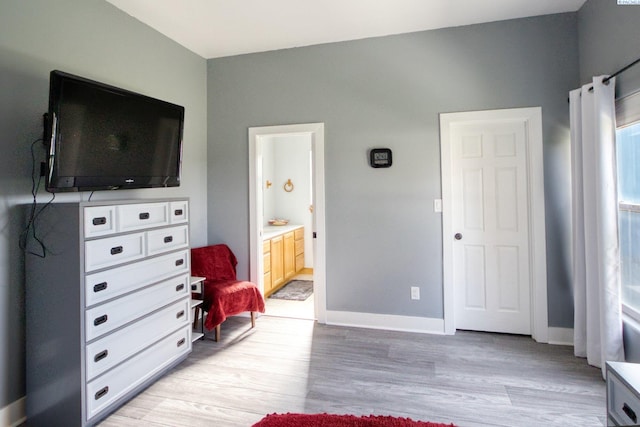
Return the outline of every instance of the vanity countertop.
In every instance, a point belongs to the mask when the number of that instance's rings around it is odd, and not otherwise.
[[[297,224],[288,224],[281,226],[264,226],[263,231],[263,240],[267,240],[297,229],[303,227],[303,225]]]

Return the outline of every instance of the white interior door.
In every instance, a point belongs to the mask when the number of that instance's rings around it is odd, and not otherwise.
[[[549,342],[546,258],[546,245],[542,121],[542,109],[538,107],[490,110],[440,114],[442,190],[444,329],[445,334],[454,334],[457,328],[530,334],[539,342]],[[461,233],[460,240],[454,239],[457,233]]]
[[[529,254],[527,158],[525,124],[521,122],[488,121],[476,123],[456,125],[451,128],[452,168],[452,218],[454,231],[453,258],[453,280],[456,299],[456,328],[522,334],[531,334]]]

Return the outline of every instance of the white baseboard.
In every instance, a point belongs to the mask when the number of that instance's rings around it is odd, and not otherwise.
[[[548,344],[573,346],[574,342],[574,332],[573,328],[548,327]]]
[[[444,334],[444,319],[428,318],[407,316],[364,313],[337,311],[326,311],[326,324],[331,325],[357,327],[374,329],[391,330],[407,332],[427,333],[432,334]]]
[[[25,398],[23,397],[4,407],[0,409],[0,425],[10,427],[15,427],[25,422],[26,421],[25,408]]]
[[[356,327],[375,329],[434,334],[444,334],[444,320],[442,319],[380,314],[336,311],[326,311],[326,324],[330,325]],[[548,344],[573,346],[573,328],[548,327]]]

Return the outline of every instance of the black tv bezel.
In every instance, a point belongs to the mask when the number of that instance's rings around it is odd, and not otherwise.
[[[179,187],[182,170],[183,139],[185,110],[182,106],[128,90],[58,70],[53,70],[50,74],[49,97],[49,104],[45,122],[44,140],[47,153],[45,165],[45,190],[52,193],[61,192],[71,192],[150,188]],[[133,174],[129,176],[57,176],[56,150],[58,135],[56,130],[57,122],[57,114],[60,108],[62,86],[66,80],[113,92],[126,97],[141,99],[149,102],[163,104],[180,112],[180,123],[177,162],[175,175],[165,176],[141,176]]]

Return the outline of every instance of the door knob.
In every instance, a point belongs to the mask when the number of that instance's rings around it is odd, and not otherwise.
[[[462,234],[460,233],[456,233],[454,236],[455,239],[457,240],[461,240],[462,238]]]

